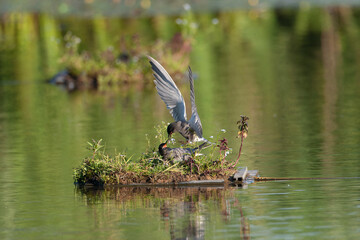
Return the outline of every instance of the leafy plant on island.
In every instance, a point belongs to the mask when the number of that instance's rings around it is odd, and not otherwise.
[[[229,177],[237,171],[236,167],[240,157],[243,139],[246,138],[248,128],[247,122],[248,118],[241,115],[241,119],[238,123],[239,130],[239,136],[241,136],[241,142],[238,157],[235,163],[227,158],[231,150],[228,146],[228,142],[226,138],[220,137],[221,133],[218,134],[217,144],[212,144],[211,147],[202,150],[193,156],[187,161],[171,163],[162,159],[157,150],[157,146],[167,138],[166,131],[167,124],[163,123],[155,126],[156,134],[153,140],[156,142],[155,147],[151,147],[151,142],[147,135],[148,146],[146,150],[139,159],[134,159],[123,153],[117,153],[113,156],[109,156],[106,152],[102,143],[102,139],[96,141],[88,142],[91,156],[84,159],[78,168],[74,169],[73,176],[76,183],[81,185],[85,184],[102,185],[124,185],[138,183],[162,183],[166,184],[194,180],[200,180],[221,179],[228,180]]]
[[[144,86],[152,82],[153,79],[146,54],[162,60],[171,71],[171,75],[176,79],[181,79],[183,76],[183,69],[186,69],[189,64],[189,60],[191,47],[191,39],[183,36],[181,33],[176,34],[168,41],[159,39],[151,43],[142,42],[140,36],[136,35],[121,39],[117,47],[112,46],[101,52],[80,51],[79,47],[81,43],[81,39],[69,32],[64,37],[65,50],[63,55],[59,60],[59,62],[65,70],[60,72],[51,79],[50,82],[56,84],[65,86],[67,90],[71,91],[85,89],[97,89],[102,91],[114,88],[120,88],[126,85],[133,84]]]

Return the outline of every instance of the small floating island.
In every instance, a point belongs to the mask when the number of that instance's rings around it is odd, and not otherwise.
[[[150,75],[150,71],[146,55],[150,55],[161,58],[170,67],[171,73],[176,79],[180,80],[183,76],[182,70],[188,66],[190,60],[191,39],[181,34],[175,34],[169,41],[157,40],[159,41],[149,43],[136,34],[129,39],[124,37],[118,42],[119,47],[111,47],[99,52],[94,52],[87,50],[80,50],[81,39],[69,32],[65,36],[63,40],[66,46],[62,56],[58,60],[64,70],[60,71],[49,79],[47,83],[60,86],[69,92],[87,90],[97,90],[101,92],[112,91],[125,91],[131,86],[142,89],[153,83],[153,79]]]
[[[210,145],[205,149],[201,149],[193,154],[185,161],[175,161],[164,160],[155,147],[149,148],[141,155],[140,159],[134,159],[122,153],[115,154],[115,156],[111,156],[106,153],[102,144],[102,140],[94,140],[88,143],[91,156],[85,158],[82,162],[79,167],[74,169],[73,176],[76,184],[82,186],[86,185],[105,186],[117,185],[121,186],[134,185],[201,185],[226,184],[236,182],[243,182],[248,177],[252,177],[257,175],[257,171],[249,171],[245,168],[240,169],[237,165],[239,162],[243,140],[247,135],[247,117],[241,115],[241,119],[238,123],[238,136],[241,140],[238,157],[234,162],[227,159],[229,151],[228,142],[225,138],[219,139],[215,143]],[[165,142],[166,125],[164,124],[155,127],[157,134],[154,138],[161,143]]]

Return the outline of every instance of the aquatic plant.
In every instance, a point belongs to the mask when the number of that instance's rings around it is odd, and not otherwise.
[[[157,133],[151,141],[147,134],[148,147],[138,160],[128,156],[124,153],[118,153],[111,157],[105,151],[102,144],[102,139],[96,141],[88,142],[91,156],[84,159],[78,168],[75,168],[73,175],[75,183],[81,184],[107,185],[122,184],[147,183],[175,183],[192,180],[198,180],[221,179],[228,180],[229,177],[236,172],[236,166],[239,160],[242,145],[241,141],[240,151],[235,164],[226,158],[230,151],[227,139],[222,137],[220,140],[221,130],[218,136],[217,144],[212,144],[208,149],[203,149],[191,157],[188,161],[178,162],[173,164],[168,161],[164,161],[157,151],[157,146],[166,139],[166,130],[167,124],[164,122],[154,127]],[[238,122],[239,134],[243,140],[247,135],[247,117],[241,115],[241,120]]]
[[[79,48],[81,43],[81,39],[70,32],[64,36],[65,50],[63,56],[58,60],[66,71],[61,75],[56,75],[50,82],[57,84],[63,84],[69,91],[85,89],[93,89],[106,90],[114,88],[118,88],[130,84],[139,84],[143,86],[152,82],[153,79],[146,55],[149,55],[159,59],[166,64],[171,74],[175,78],[183,78],[183,70],[186,69],[189,63],[189,56],[191,48],[191,40],[188,38],[184,38],[182,34],[176,34],[169,41],[159,40],[149,44],[141,41],[140,37],[136,35],[127,38],[122,37],[118,47],[109,47],[105,50],[100,52],[80,51]]]
[[[248,123],[249,117],[242,115],[241,114],[240,119],[237,123],[238,127],[238,134],[237,138],[241,137],[241,144],[240,144],[238,156],[236,161],[234,165],[234,167],[236,166],[239,160],[240,159],[243,142],[244,139],[247,138],[248,132]]]

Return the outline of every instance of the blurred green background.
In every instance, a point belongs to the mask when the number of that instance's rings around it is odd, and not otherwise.
[[[173,120],[151,82],[151,72],[143,76],[148,84],[132,84],[70,92],[46,82],[68,65],[62,59],[69,49],[64,38],[69,32],[80,39],[77,52],[98,55],[110,48],[134,56],[127,46],[133,51],[141,49],[145,55],[157,51],[154,46],[167,53],[167,45],[160,49],[159,41],[168,42],[178,33],[191,42],[191,50],[183,56],[182,64],[191,66],[196,77],[195,84],[196,100],[205,138],[214,140],[220,134],[228,139],[234,153],[228,157],[235,160],[239,142],[236,136],[236,122],[241,114],[249,116],[249,135],[244,144],[241,165],[260,170],[262,176],[285,177],[358,177],[360,172],[360,89],[360,12],[356,3],[346,2],[290,1],[179,1],[121,0],[105,1],[87,0],[79,1],[0,1],[0,180],[1,226],[0,233],[1,239],[49,239],[61,233],[64,239],[100,237],[111,239],[111,235],[101,235],[105,229],[98,229],[99,235],[88,234],[93,219],[99,214],[103,217],[104,227],[111,222],[108,230],[116,232],[123,228],[116,216],[101,215],[114,209],[111,204],[119,205],[110,197],[110,206],[103,200],[96,206],[101,210],[87,213],[83,198],[91,198],[92,194],[74,195],[71,172],[87,154],[86,141],[103,138],[108,152],[125,151],[130,155],[139,156],[147,147],[146,135],[155,136],[154,125]],[[348,225],[346,239],[358,238],[359,209],[358,200],[359,181],[354,180],[348,186],[346,181],[315,183],[300,183],[297,190],[305,191],[300,198],[312,202],[296,205],[297,213],[304,221],[302,231],[318,239],[326,238],[326,229],[333,228],[335,239],[344,238],[344,232],[335,230]],[[281,208],[297,203],[296,196],[284,199],[281,195],[287,184],[277,183],[277,185],[257,185],[247,193],[242,188],[229,198],[226,191],[216,201],[233,203],[237,199],[245,207],[253,238],[262,238],[261,232],[269,232],[270,238],[281,239],[291,236],[302,240],[303,235],[291,235],[289,228],[279,230],[268,221],[260,221],[261,216],[267,219],[285,216],[283,224],[293,221],[291,208],[282,215]],[[219,231],[228,231],[229,224],[217,213],[196,210],[189,213],[191,217],[211,215],[215,220],[209,224]],[[140,208],[150,215],[138,215],[123,224],[145,224],[140,220],[158,214],[159,205],[144,205]],[[188,82],[180,76],[176,79],[190,111]],[[322,225],[321,219],[329,212],[342,216],[340,220]],[[175,66],[169,62],[169,55],[159,55],[158,60],[171,72]],[[257,195],[270,193],[279,194],[270,198],[272,202],[262,205]],[[318,221],[310,221],[314,205],[317,210]],[[226,203],[233,218],[242,218],[237,213],[233,215],[234,206]],[[130,211],[140,211],[139,206],[123,205]],[[84,233],[74,233],[76,221]],[[133,58],[133,70],[137,71],[137,58]],[[160,219],[150,229],[164,225]],[[139,68],[146,69],[146,63],[139,62]],[[239,235],[224,235],[223,238],[235,238]],[[123,38],[130,44],[120,45]],[[139,37],[140,41],[133,41],[134,36]],[[87,217],[88,222],[78,220]]]

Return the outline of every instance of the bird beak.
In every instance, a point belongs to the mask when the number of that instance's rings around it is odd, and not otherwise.
[[[167,147],[167,142],[168,144],[169,139],[168,139],[163,146],[163,148]]]

